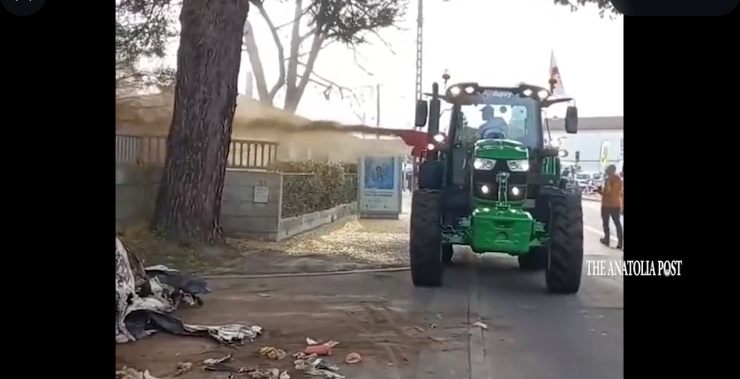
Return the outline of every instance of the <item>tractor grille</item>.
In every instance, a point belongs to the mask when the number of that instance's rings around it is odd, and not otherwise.
[[[508,201],[520,201],[526,199],[527,195],[527,172],[511,172],[509,168],[506,160],[497,160],[492,170],[474,170],[473,177],[473,193],[475,197],[490,200],[500,201],[504,199],[499,199],[498,183],[496,178],[499,173],[508,173]],[[483,186],[487,186],[489,190],[488,194],[482,191]],[[514,187],[518,188],[518,196],[512,193]]]

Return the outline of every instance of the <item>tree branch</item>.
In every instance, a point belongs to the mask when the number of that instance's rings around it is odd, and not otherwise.
[[[321,47],[320,46],[320,50],[322,50],[336,42],[335,40],[325,40]],[[296,58],[300,59],[300,58],[304,57],[310,53],[311,52],[302,52],[304,53],[300,53]],[[293,57],[288,57],[284,60],[288,60],[293,59]]]
[[[357,50],[355,46],[352,46],[353,55],[353,59],[356,66],[369,76],[374,76],[374,74],[365,68],[358,60],[358,55],[363,58],[364,58]]]
[[[296,89],[297,69],[297,60],[288,60],[287,79],[287,86],[286,103]],[[295,22],[292,28],[291,34],[290,57],[298,56],[301,44],[300,35],[300,22]],[[296,0],[294,15],[294,18],[299,18],[302,13],[302,0]]]
[[[279,30],[294,23],[299,22],[302,18],[302,17],[306,15],[310,9],[310,7],[308,7],[304,9],[298,18],[294,18],[293,20],[280,25],[276,27],[276,30]]]
[[[250,0],[256,7],[270,29],[272,37],[276,47],[278,56],[278,62],[283,62],[285,58],[284,48],[276,27],[264,7],[263,2],[255,0]],[[272,101],[279,90],[285,84],[286,78],[286,72],[284,64],[279,64],[279,77],[271,89],[268,94],[270,101]]]
[[[327,24],[325,18],[329,5],[329,0],[320,0],[321,4],[317,12],[318,17],[315,22],[315,27],[314,36],[306,64],[305,63],[304,72],[292,96],[286,96],[286,108],[292,111],[296,110],[299,102],[304,92],[310,76],[313,70],[323,43],[326,38],[324,31]],[[298,59],[290,62],[295,64],[297,71]],[[297,51],[296,54],[290,54],[293,56],[297,55]]]
[[[269,94],[267,88],[264,70],[262,64],[258,47],[254,35],[254,31],[249,20],[245,22],[244,42],[249,60],[252,67],[252,72],[255,79],[259,99],[264,102],[272,103],[273,98]]]
[[[316,30],[316,28],[312,28],[312,29],[300,37],[300,41],[301,43],[303,42],[310,37],[315,34]]]

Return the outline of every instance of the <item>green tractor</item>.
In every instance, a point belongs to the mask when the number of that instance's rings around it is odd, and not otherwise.
[[[444,266],[452,263],[453,245],[467,245],[476,253],[502,253],[517,257],[521,269],[527,271],[545,270],[547,290],[552,293],[573,294],[580,290],[583,256],[583,219],[580,191],[570,186],[566,178],[561,178],[561,158],[567,154],[551,137],[544,111],[550,105],[574,100],[569,98],[554,98],[546,88],[521,83],[515,87],[484,87],[474,83],[462,83],[448,87],[443,95],[439,93],[439,85],[434,83],[430,101],[420,100],[416,103],[416,127],[427,126],[428,143],[424,150],[424,159],[419,167],[418,188],[413,194],[410,222],[410,256],[412,280],[415,286],[434,287],[442,285]],[[566,133],[577,133],[577,107],[568,105],[565,120]],[[440,117],[449,117],[448,133],[440,133]],[[450,107],[441,112],[442,100]]]

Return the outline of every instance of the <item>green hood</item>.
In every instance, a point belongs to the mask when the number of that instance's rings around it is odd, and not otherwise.
[[[528,159],[528,149],[521,144],[520,142],[512,140],[492,139],[485,139],[475,142],[474,157],[483,158],[504,160],[523,160]]]

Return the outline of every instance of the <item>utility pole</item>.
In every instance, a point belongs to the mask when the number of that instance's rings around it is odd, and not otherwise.
[[[415,85],[415,100],[421,100],[423,96],[422,83],[423,51],[423,0],[417,0],[417,24],[416,47],[416,59],[415,68],[416,72]],[[412,191],[416,189],[419,162],[417,157],[412,157],[412,183],[410,187]],[[415,108],[416,102],[413,107]]]
[[[417,24],[416,47],[416,64],[415,93],[416,97],[415,100],[421,100],[423,95],[422,82],[423,53],[423,0],[418,0],[417,17]]]
[[[381,86],[378,82],[378,84],[376,84],[376,128],[380,129],[381,125]],[[380,139],[379,136],[380,136],[379,131],[376,134],[376,139]]]

